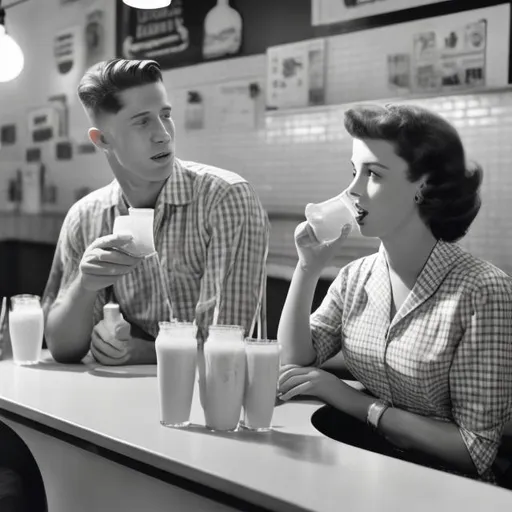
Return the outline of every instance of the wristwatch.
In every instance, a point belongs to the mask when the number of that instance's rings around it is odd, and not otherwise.
[[[370,405],[368,409],[367,416],[367,425],[371,427],[374,430],[378,430],[378,426],[381,418],[383,414],[390,406],[390,404],[382,400],[377,400]]]

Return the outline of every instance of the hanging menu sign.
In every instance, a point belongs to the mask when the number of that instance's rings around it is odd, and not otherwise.
[[[118,57],[130,59],[146,59],[157,60],[163,69],[196,63],[202,60],[202,50],[203,26],[206,13],[215,5],[215,0],[209,0],[197,8],[192,10],[190,2],[185,6],[186,0],[173,0],[169,7],[147,10],[131,8],[118,0],[117,11],[116,53]]]
[[[189,47],[189,33],[184,24],[182,0],[175,0],[169,7],[150,10],[141,10],[129,8],[122,13],[125,20],[124,32],[121,43],[121,56],[128,59],[154,59],[161,62],[170,57],[184,53]]]

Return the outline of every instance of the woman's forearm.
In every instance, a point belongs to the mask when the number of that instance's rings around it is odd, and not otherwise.
[[[306,270],[299,264],[295,269],[285,303],[282,312],[279,324],[277,338],[281,345],[281,360],[283,364],[297,364],[303,366],[307,366],[315,360],[316,356],[312,343],[310,324],[310,314],[315,290],[320,274]]]
[[[434,419],[415,414],[401,409],[390,407],[384,412],[379,423],[379,431],[392,443],[399,448],[416,451],[437,458],[440,462],[444,462],[464,473],[476,473],[476,469],[458,428],[455,424]],[[366,422],[368,408],[376,399],[359,391],[340,381],[339,389],[333,392],[328,404],[362,421]]]
[[[476,474],[477,471],[457,425],[451,422],[447,422],[419,415],[397,408],[390,408],[384,412],[379,425],[379,429],[393,444],[405,449],[412,449],[436,458],[463,472]]]

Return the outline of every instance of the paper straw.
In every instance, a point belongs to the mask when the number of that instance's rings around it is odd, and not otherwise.
[[[217,293],[216,300],[213,317],[212,324],[212,325],[216,326],[218,324],[218,320],[220,312],[221,294],[221,287],[218,283],[217,286]]]
[[[197,365],[200,402],[203,409],[205,408],[206,400],[206,372],[205,367],[204,348],[204,344],[205,340],[201,339],[198,343]],[[197,323],[195,317],[192,324],[197,327]]]
[[[5,319],[7,312],[7,298],[4,296],[2,300],[2,303],[0,313],[0,331],[2,330],[4,325]]]
[[[263,265],[259,290],[256,310],[251,323],[250,329],[248,334],[250,337],[254,335],[254,329],[257,321],[257,339],[264,339],[267,337],[266,320],[266,288],[267,274],[266,267],[269,248],[269,242],[267,241],[264,252]]]
[[[168,292],[169,287],[164,273],[161,265],[159,256],[157,251],[156,253],[155,251],[158,267],[160,281],[163,291],[165,297],[165,301],[167,306],[169,318],[169,322],[173,322],[174,320],[173,310],[172,306]]]

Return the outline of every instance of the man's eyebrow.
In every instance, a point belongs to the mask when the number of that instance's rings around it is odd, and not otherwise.
[[[149,115],[150,113],[149,111],[145,111],[136,114],[130,117],[131,120],[144,116]],[[172,107],[168,105],[161,108],[163,109],[160,110],[171,111],[172,109]]]
[[[143,111],[145,112],[141,112],[130,117],[130,119],[136,119],[136,118],[145,116],[151,113],[148,111]]]

